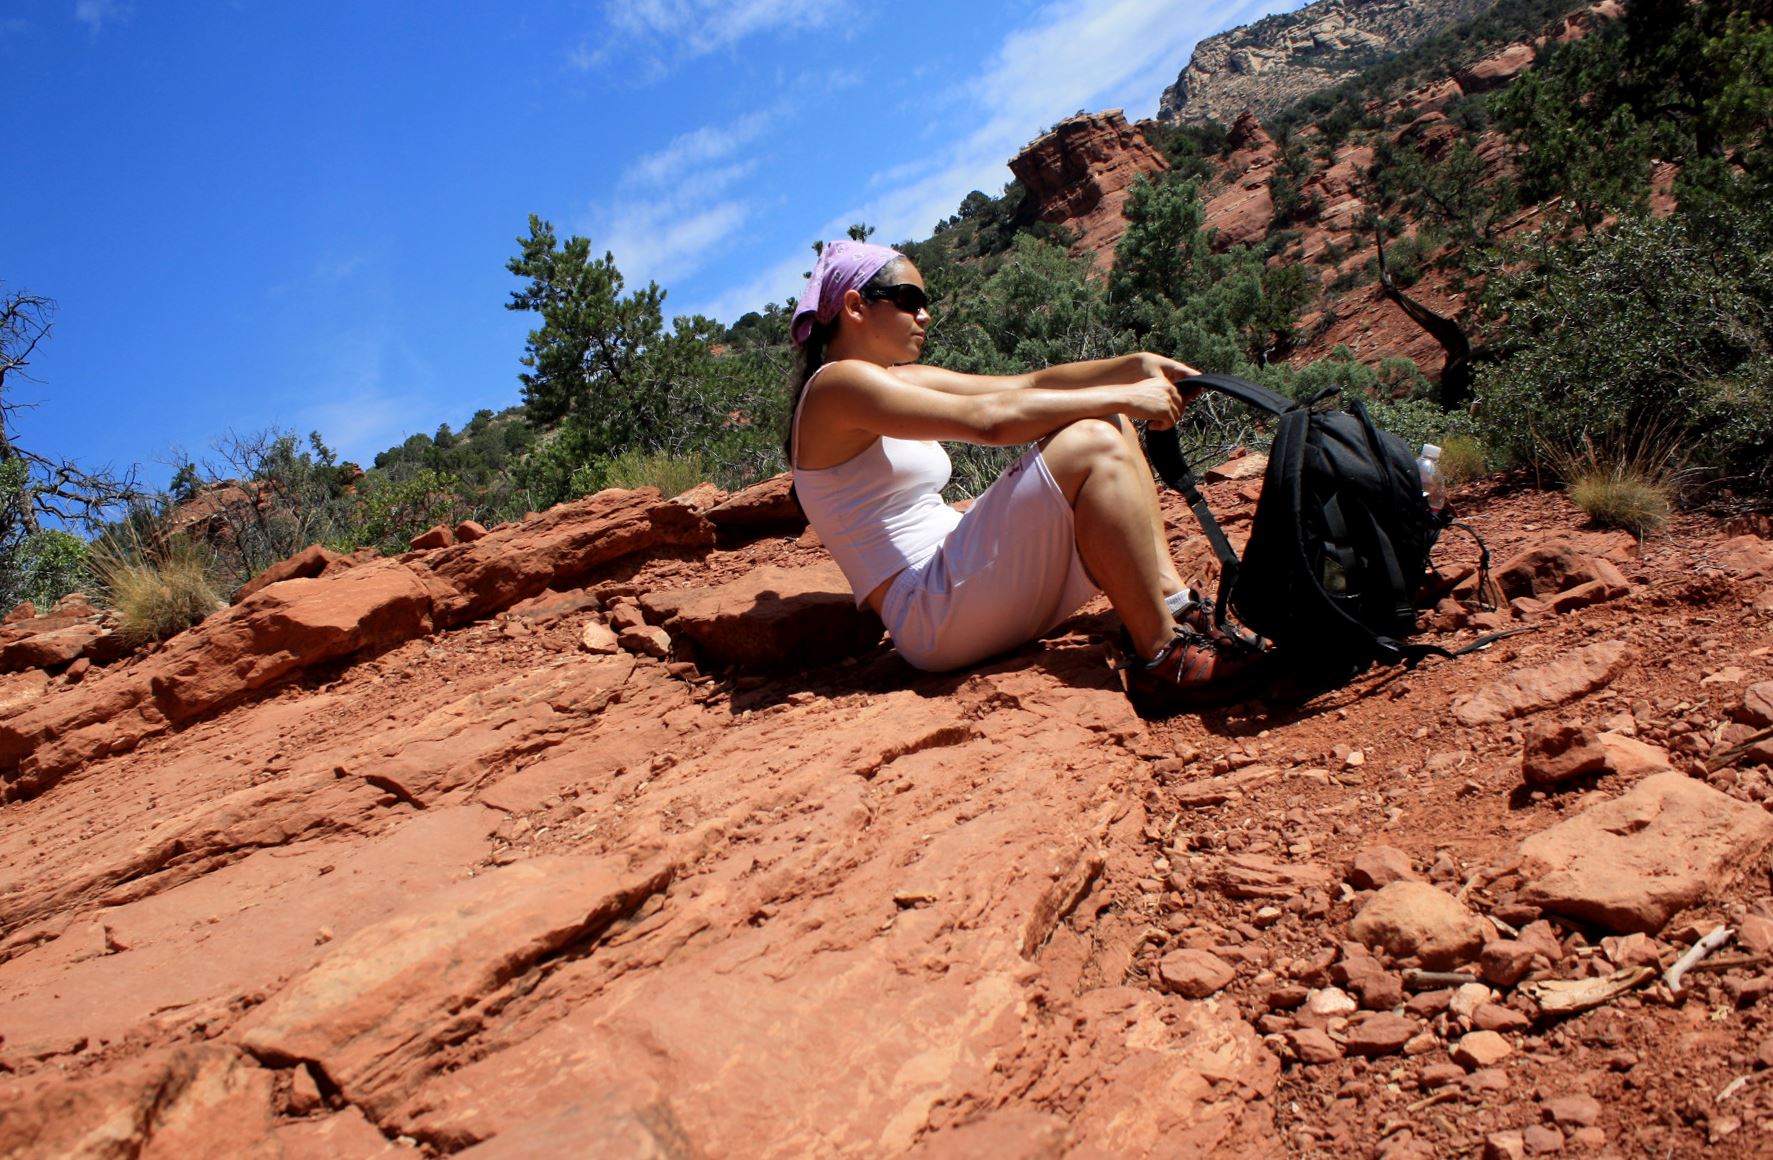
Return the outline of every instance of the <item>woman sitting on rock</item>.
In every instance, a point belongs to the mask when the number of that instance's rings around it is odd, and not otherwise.
[[[1241,699],[1260,681],[1263,655],[1212,628],[1210,612],[1187,587],[1172,562],[1154,484],[1131,420],[1173,426],[1186,403],[1180,384],[1198,371],[1151,352],[1059,365],[1015,376],[982,376],[917,365],[931,316],[920,271],[897,250],[850,241],[831,241],[824,247],[793,318],[792,335],[802,359],[787,445],[799,502],[858,596],[881,616],[901,656],[918,669],[947,672],[1038,638],[1103,590],[1123,621],[1130,692],[1143,709],[1161,711]],[[961,515],[940,499],[952,466],[938,439],[989,445],[1035,444]]]

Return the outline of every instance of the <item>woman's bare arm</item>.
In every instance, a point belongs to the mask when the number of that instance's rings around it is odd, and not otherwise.
[[[882,435],[905,439],[961,441],[989,445],[1013,445],[1037,440],[1073,421],[1123,414],[1161,426],[1174,424],[1183,406],[1182,395],[1167,375],[1142,376],[1123,382],[1074,382],[1062,376],[1058,387],[1040,385],[1039,372],[1032,382],[1006,387],[1001,377],[959,376],[970,390],[950,391],[923,385],[917,378],[857,360],[845,360],[824,372],[806,400],[802,417],[802,441],[811,459],[842,458],[854,453],[854,444]]]
[[[996,391],[1029,389],[1066,390],[1090,387],[1129,384],[1147,378],[1163,377],[1177,383],[1200,372],[1177,360],[1148,352],[1139,352],[1123,356],[1054,365],[1023,374],[1003,376],[974,375],[921,364],[907,364],[891,368],[891,374],[915,385],[949,394],[966,395],[988,394]]]

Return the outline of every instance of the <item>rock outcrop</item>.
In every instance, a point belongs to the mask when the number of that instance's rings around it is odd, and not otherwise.
[[[34,796],[86,761],[131,750],[148,738],[195,721],[304,671],[348,658],[371,656],[442,627],[479,619],[555,586],[581,579],[599,567],[633,554],[675,546],[711,546],[713,525],[683,505],[660,501],[656,490],[636,491],[609,491],[457,547],[350,568],[332,578],[296,578],[272,584],[175,638],[164,648],[66,695],[32,702],[24,711],[0,722],[0,800]]]
[[[1168,164],[1137,127],[1129,124],[1120,109],[1069,118],[1027,146],[1008,165],[1025,189],[1040,220],[1064,224],[1079,234],[1074,250],[1094,252],[1104,268],[1112,261],[1113,246],[1124,231],[1124,208],[1131,187],[1138,178],[1167,171]]]
[[[1626,543],[1581,530],[1567,500],[1511,486],[1457,496],[1468,521],[1545,596],[1610,558],[1630,593],[1535,620],[1538,630],[1455,661],[1373,674],[1301,708],[1252,705],[1150,723],[1133,716],[1105,652],[1114,627],[1097,602],[1042,641],[959,674],[916,674],[856,607],[813,537],[780,536],[779,484],[754,494],[609,492],[453,544],[343,568],[319,555],[159,649],[101,670],[30,669],[0,677],[0,736],[13,746],[0,837],[0,1155],[10,1157],[555,1155],[1165,1156],[1477,1154],[1496,1136],[1559,1124],[1589,1152],[1754,1156],[1765,1141],[1721,1115],[1688,1121],[1692,1091],[1720,1092],[1761,1058],[1773,918],[1765,871],[1773,796],[1773,663],[1758,551],[1689,516],[1681,536]],[[1745,954],[1715,957],[1673,998],[1648,980],[1718,925],[1739,931]],[[1605,767],[1541,789],[1521,785],[1524,753],[1552,761],[1592,741]],[[1229,524],[1247,525],[1254,482],[1231,469],[1204,487]],[[1751,1126],[1773,1116],[1773,1091],[1750,1083],[1724,1104]],[[769,515],[715,529],[711,514],[730,504]],[[1466,726],[1446,708],[1481,701],[1496,712]],[[1163,512],[1180,537],[1191,515],[1169,494]]]
[[[1161,97],[1158,119],[1168,123],[1230,122],[1247,110],[1265,119],[1319,89],[1330,87],[1436,33],[1489,10],[1494,0],[1319,0],[1293,12],[1278,15],[1199,41],[1185,70]]]
[[[0,674],[40,669],[60,670],[83,658],[98,664],[112,663],[130,650],[114,627],[114,617],[94,607],[84,595],[76,593],[64,598],[41,616],[29,603],[10,611],[0,629]]]

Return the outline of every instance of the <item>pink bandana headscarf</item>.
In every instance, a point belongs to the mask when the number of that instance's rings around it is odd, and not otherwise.
[[[795,345],[804,346],[811,336],[815,320],[827,324],[838,314],[846,290],[859,289],[886,265],[904,255],[890,248],[848,240],[832,240],[824,245],[806,287],[798,301],[792,321],[791,333]]]

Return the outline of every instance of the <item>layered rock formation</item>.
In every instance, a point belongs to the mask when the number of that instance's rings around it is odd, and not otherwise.
[[[1064,224],[1079,234],[1074,250],[1094,252],[1101,267],[1111,264],[1113,247],[1125,229],[1124,209],[1132,184],[1141,177],[1160,173],[1170,168],[1161,153],[1150,144],[1141,130],[1127,122],[1121,109],[1069,118],[1027,146],[1008,165],[1035,205],[1039,220]]]
[[[318,553],[156,652],[83,674],[31,668],[28,696],[0,708],[0,1157],[917,1156],[1509,1155],[1516,1136],[1576,1153],[1763,1155],[1773,1088],[1754,1083],[1705,1104],[1763,1057],[1773,931],[1765,852],[1773,835],[1773,544],[1692,518],[1662,541],[1582,530],[1563,498],[1502,486],[1453,497],[1496,552],[1507,603],[1485,611],[1462,583],[1434,614],[1441,644],[1506,625],[1538,629],[1473,657],[1373,675],[1299,710],[1250,706],[1153,723],[1132,716],[1104,650],[1113,625],[1097,602],[1043,641],[960,674],[914,673],[846,595],[816,537],[792,534],[779,480],[742,494],[609,492],[446,546],[343,568]],[[1249,527],[1260,455],[1207,474],[1206,492],[1235,540]],[[1699,936],[1727,922],[1742,946],[1673,993],[1650,979]],[[1522,787],[1549,734],[1591,737],[1614,758]],[[1187,573],[1211,558],[1177,497],[1163,501]]]
[[[1281,14],[1199,41],[1187,67],[1161,98],[1158,119],[1168,123],[1232,122],[1241,112],[1252,111],[1265,119],[1319,89],[1332,86],[1438,32],[1489,10],[1495,0],[1321,0],[1290,13]]]

